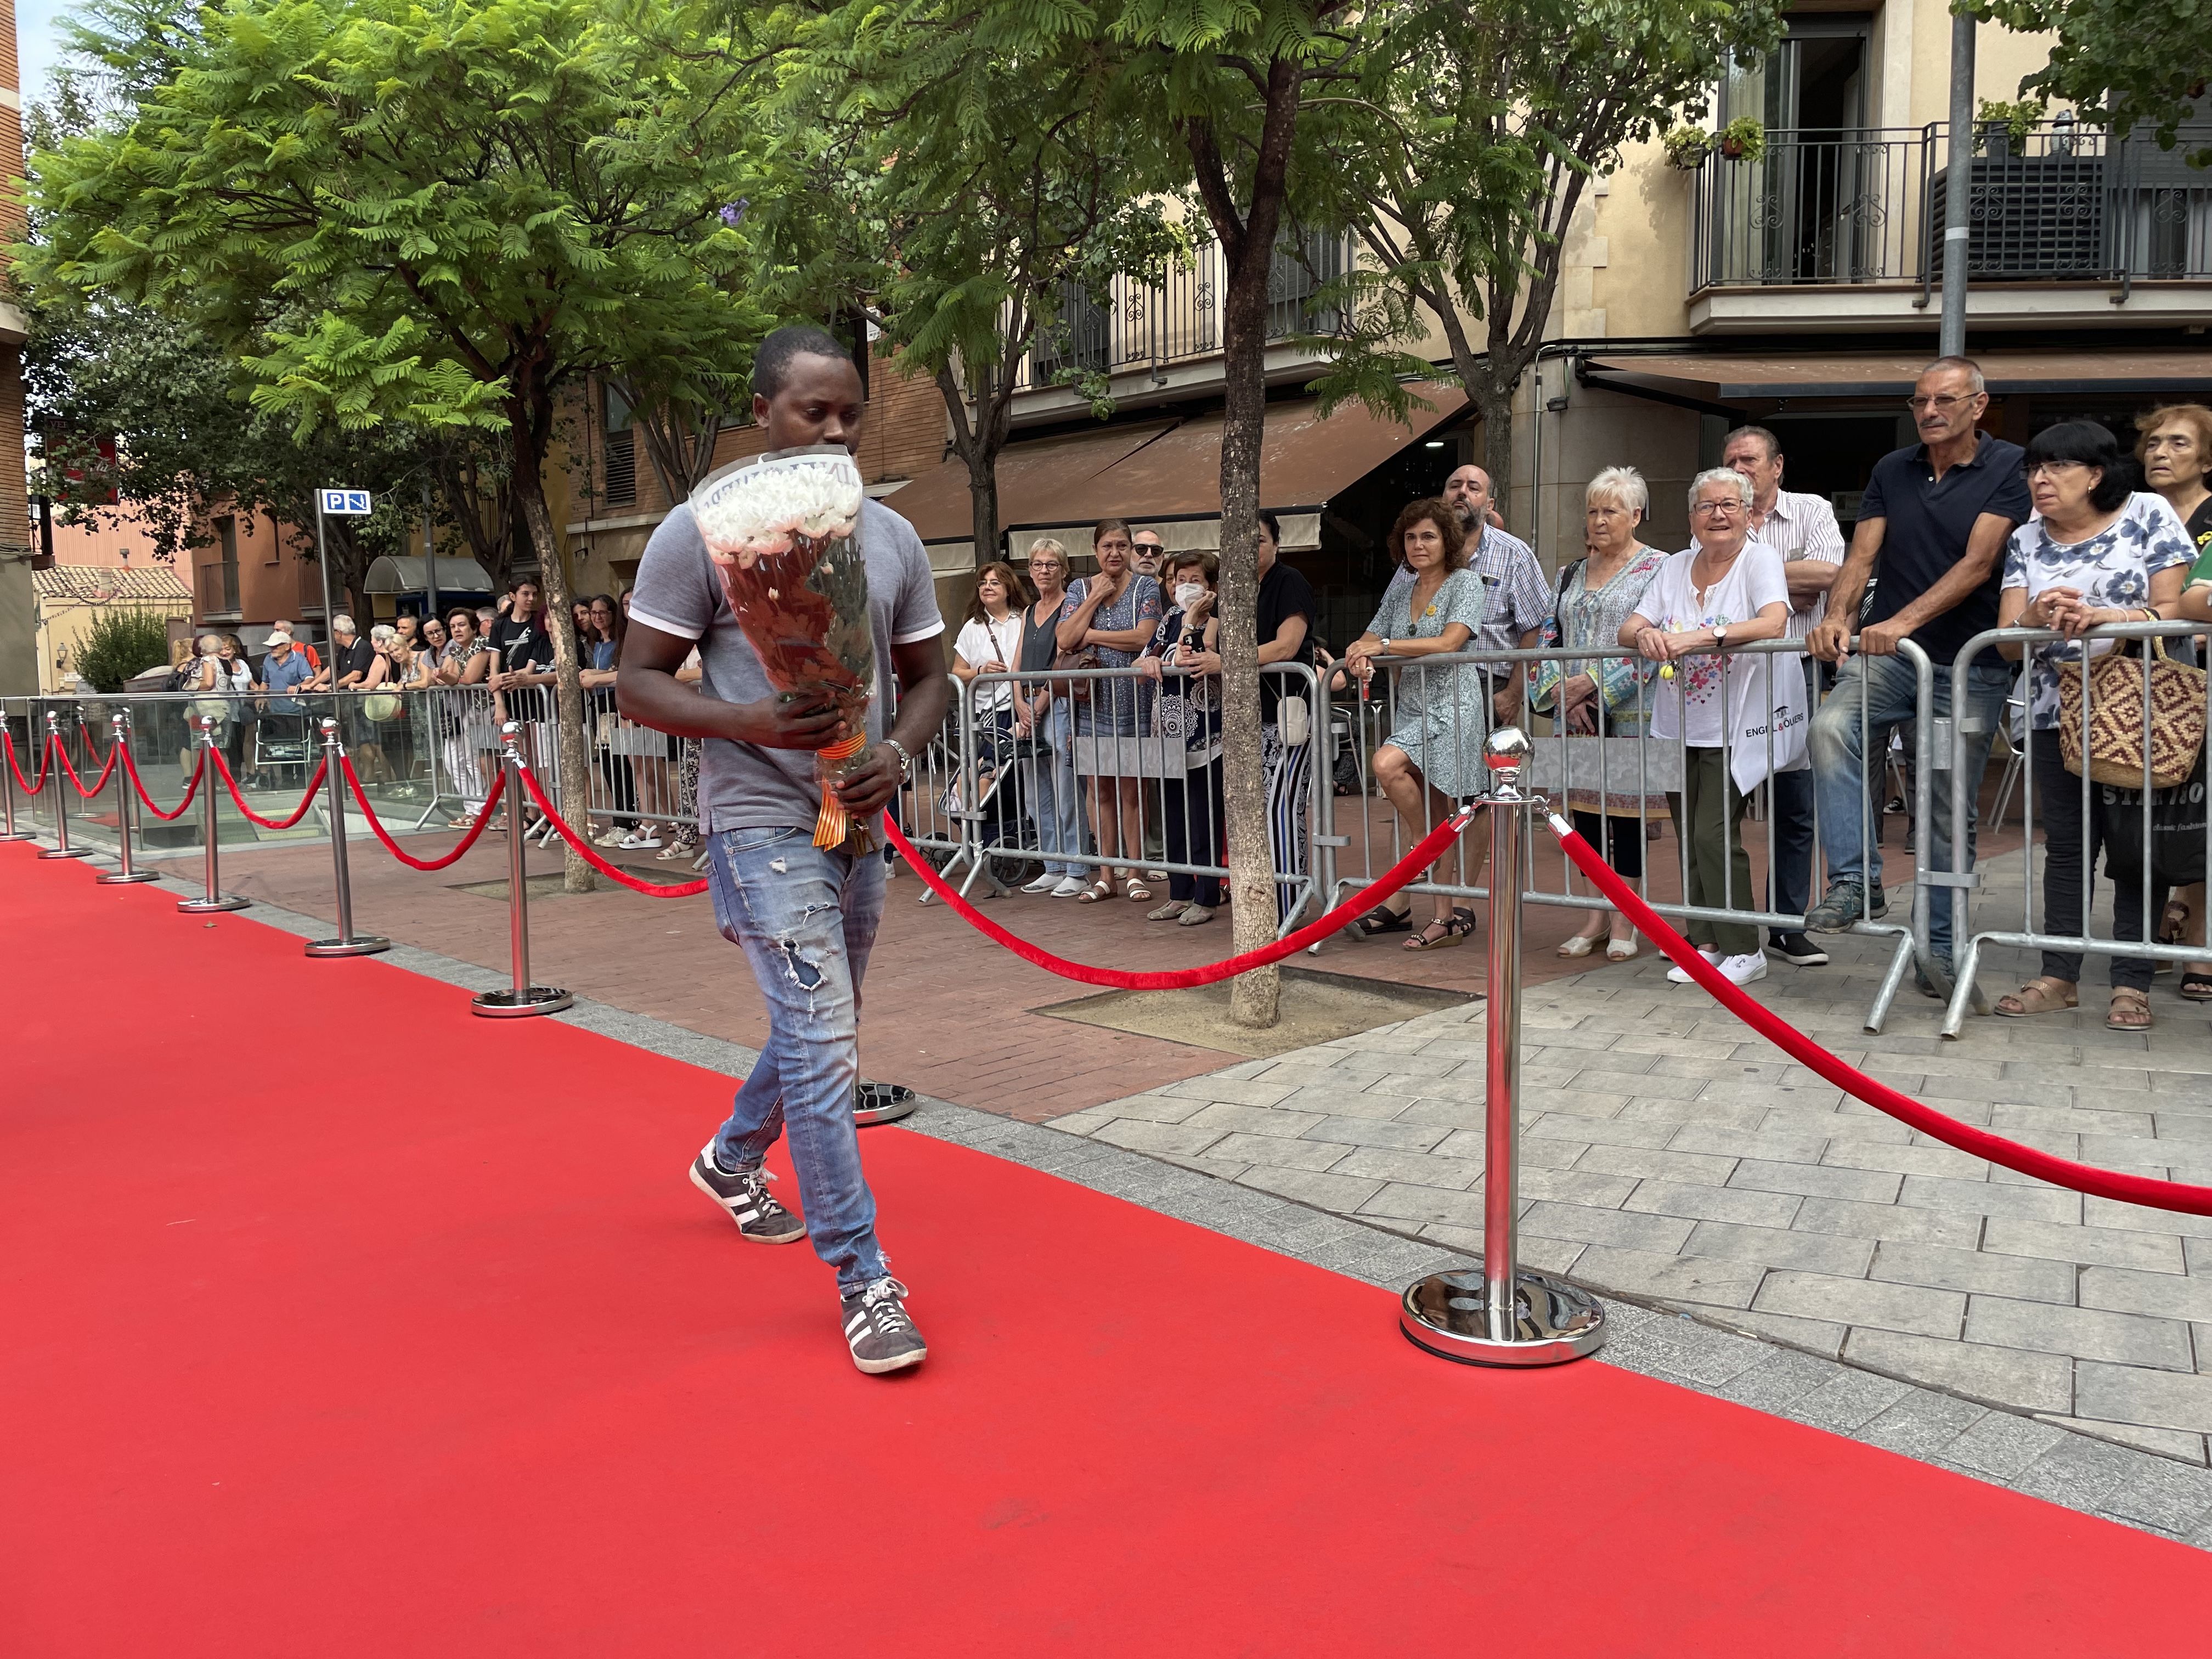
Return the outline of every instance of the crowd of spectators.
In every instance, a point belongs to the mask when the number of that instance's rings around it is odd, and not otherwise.
[[[1770,957],[1811,969],[1828,962],[1822,938],[1887,915],[1879,830],[1894,750],[1931,774],[1932,833],[1911,852],[1930,871],[1948,872],[1954,842],[1948,723],[1958,719],[1967,772],[1979,784],[2009,703],[2021,711],[2035,822],[2046,844],[2039,906],[2050,932],[2081,929],[2111,790],[2085,791],[2057,742],[2061,674],[2083,660],[2082,631],[2121,620],[2212,620],[2212,409],[2171,404],[2142,416],[2132,454],[2106,425],[2067,421],[2019,445],[1982,429],[1989,393],[1975,363],[1942,358],[1921,374],[1908,403],[1918,441],[1881,458],[1866,480],[1849,545],[1829,498],[1783,488],[1788,458],[1775,431],[1739,427],[1688,487],[1689,544],[1672,552],[1646,541],[1650,490],[1634,468],[1609,466],[1588,482],[1583,551],[1548,579],[1529,547],[1504,529],[1482,469],[1460,467],[1440,495],[1408,503],[1389,533],[1395,573],[1371,623],[1338,661],[1316,648],[1313,590],[1277,556],[1279,528],[1269,519],[1261,553],[1260,659],[1320,663],[1333,692],[1363,691],[1384,720],[1352,739],[1408,845],[1483,788],[1482,741],[1496,725],[1533,715],[1555,734],[1622,739],[1645,759],[1564,788],[1574,823],[1619,873],[1641,881],[1660,822],[1671,820],[1683,869],[1684,932],[1729,979],[1764,978]],[[1087,901],[1154,898],[1142,851],[1158,822],[1176,875],[1152,920],[1206,921],[1224,902],[1218,571],[1212,555],[1156,552],[1158,536],[1109,520],[1094,531],[1097,574],[1070,580],[1067,549],[1050,538],[1032,544],[1026,571],[987,567],[957,646],[961,677],[993,676],[973,699],[987,775],[1022,778],[1040,876],[1024,890]],[[1266,746],[1275,869],[1305,875],[1310,714],[1289,684],[1268,682]],[[2142,873],[2114,905],[2114,939],[2204,940],[2205,894],[2196,867]],[[1399,933],[1409,951],[1456,945],[1476,931],[1472,907],[1439,893],[1421,919],[1401,892],[1350,924],[1354,939]],[[1996,1012],[2019,1018],[2075,1005],[2081,957],[2061,950]],[[1562,956],[1631,959],[1638,946],[1621,917],[1597,908],[1559,948]],[[2115,957],[2108,1024],[2124,1030],[2148,1024],[2151,961]],[[1923,992],[1942,995],[1954,958],[1953,886],[1933,888]],[[1486,837],[1468,836],[1425,873],[1443,889],[1479,885]],[[2058,641],[1978,649],[1954,685],[1953,665],[1972,638],[2002,624],[2057,630]],[[1938,753],[1911,753],[1922,680],[1907,641],[1930,662]],[[1023,682],[1020,674],[1137,665],[1138,673],[1085,682]],[[1182,749],[1167,768],[1115,762],[1143,738]],[[2180,976],[2181,995],[2212,1001],[2211,960]],[[1965,789],[1966,869],[1978,845],[1979,787]],[[1658,783],[1642,773],[1664,750]]]

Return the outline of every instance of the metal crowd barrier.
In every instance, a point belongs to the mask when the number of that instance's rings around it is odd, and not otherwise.
[[[2092,781],[2089,766],[2067,776],[2081,824],[2080,911],[2063,917],[2038,911],[2043,897],[2034,856],[2039,815],[2036,758],[2062,740],[2057,726],[2037,731],[2027,690],[2032,647],[2061,639],[2054,630],[2013,628],[1988,630],[1966,641],[1950,666],[1953,709],[1963,708],[1973,661],[1993,647],[2018,645],[2023,651],[2008,708],[2021,710],[2014,758],[1996,803],[2000,813],[2017,787],[2021,809],[2021,891],[2018,927],[1970,928],[1973,896],[1985,887],[1979,872],[1958,883],[1954,938],[1966,941],[1941,1030],[1945,1036],[1957,1037],[1970,1009],[1979,1010],[1977,975],[1984,947],[2001,946],[2105,958],[2130,958],[2181,965],[2212,963],[2212,950],[2204,944],[2203,905],[2197,908],[2196,943],[2160,944],[2157,938],[2168,890],[2188,884],[2159,880],[2155,848],[2161,842],[2169,858],[2184,854],[2191,812],[2205,842],[2198,851],[2198,871],[2212,870],[2212,816],[2204,811],[2206,778],[2201,749],[2194,776],[2170,787],[2153,789],[2153,676],[2143,675],[2140,708],[2130,708],[2142,781],[2136,788]],[[2138,819],[2137,873],[2130,892],[2114,879],[2111,932],[2100,933],[2094,923],[2097,854],[2113,845],[2103,832],[2107,815],[2118,806],[2132,806]],[[2149,654],[2154,640],[2197,641],[2184,665],[2212,663],[2212,627],[2191,622],[2137,623],[2098,626],[2083,635],[2089,641],[2143,641],[2137,649]],[[1954,867],[1965,864],[1969,806],[1983,780],[1965,775],[1964,758],[1980,731],[1962,720],[1938,736],[1954,757],[1951,775]],[[2087,757],[2098,708],[2094,672],[2081,675],[2080,753]],[[2142,939],[2119,938],[2119,919],[2132,901]],[[2156,834],[2154,818],[2162,811],[2170,820],[2166,834]],[[2207,722],[2212,722],[2212,676],[2205,690]],[[2047,812],[2043,864],[2047,878],[2050,858]]]
[[[966,867],[963,896],[981,879],[1000,897],[1052,865],[1077,865],[1106,876],[1118,868],[1226,881],[1223,758],[1194,756],[1173,710],[1204,684],[1218,731],[1219,684],[1166,669],[1157,675],[1132,667],[979,673],[957,689],[945,729],[917,769],[915,815],[929,840],[902,823],[916,844],[947,852],[941,874]],[[1303,744],[1282,744],[1279,714],[1273,765],[1293,773],[1285,810],[1273,816],[1280,937],[1291,931],[1321,886],[1308,848],[1323,820],[1326,769],[1313,763],[1322,734],[1318,684],[1310,665],[1287,662],[1261,666],[1281,699],[1304,699],[1309,732]],[[1110,799],[1118,830],[1115,852],[1102,850],[1097,827]]]
[[[1429,737],[1427,751],[1468,795],[1480,787],[1483,746],[1491,727],[1490,691],[1521,665],[1524,707],[1539,664],[1549,661],[1586,666],[1621,660],[1639,665],[1632,700],[1611,714],[1604,733],[1573,734],[1554,713],[1534,741],[1533,786],[1642,837],[1649,822],[1669,822],[1680,893],[1687,894],[1689,847],[1672,828],[1668,796],[1679,799],[1689,747],[1686,734],[1668,741],[1649,736],[1650,716],[1664,684],[1635,653],[1615,647],[1552,647],[1382,658],[1364,692],[1344,669],[1321,676],[1316,727],[1352,747],[1359,811],[1348,814],[1332,790],[1322,791],[1316,842],[1322,848],[1324,904],[1370,884],[1439,820],[1435,792],[1424,791],[1420,828],[1406,825],[1383,796],[1382,823],[1369,803],[1378,793],[1371,757],[1399,726],[1401,715],[1444,706],[1476,710],[1476,719],[1449,721],[1449,757]],[[1803,912],[1775,909],[1770,902],[1783,830],[1768,784],[1755,790],[1745,822],[1764,822],[1768,883],[1765,892],[1735,894],[1732,863],[1737,845],[1723,824],[1723,905],[1696,906],[1652,894],[1653,842],[1644,840],[1638,894],[1669,919],[1793,931],[1804,927]],[[1915,878],[1910,923],[1862,918],[1851,932],[1895,940],[1889,963],[1865,1020],[1868,1030],[1880,1030],[1906,973],[1917,962],[1940,991],[1949,994],[1948,975],[1928,949],[1928,888]],[[1821,702],[1802,641],[1776,640],[1690,657],[1676,665],[1679,674],[1717,655],[1763,659],[1766,674],[1808,674],[1808,719]],[[1862,793],[1862,846],[1875,847],[1888,769],[1875,744],[1868,684],[1859,680],[1861,753],[1869,759],[1869,787]],[[1532,857],[1520,874],[1525,902],[1582,910],[1611,910],[1605,899],[1584,889],[1563,855],[1556,882],[1539,880]],[[1915,750],[1923,756],[1936,753],[1932,664],[1909,640],[1899,650],[1916,672]],[[1911,808],[1915,848],[1927,847],[1934,804],[1929,768],[1916,767]],[[1811,839],[1807,900],[1816,903],[1828,886],[1814,798],[1810,821],[1799,827]],[[1407,892],[1486,901],[1489,883],[1428,879],[1408,885]],[[1723,767],[1731,771],[1737,742],[1723,720]],[[1875,895],[1869,871],[1861,907],[1871,917]],[[1768,775],[1773,772],[1775,738],[1765,734]]]

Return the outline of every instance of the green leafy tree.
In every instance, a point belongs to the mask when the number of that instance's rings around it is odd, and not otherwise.
[[[2199,0],[1980,0],[1960,8],[2020,32],[2051,32],[2057,35],[2045,66],[2021,80],[2021,89],[2039,112],[2054,98],[2069,100],[2091,119],[2119,131],[2148,123],[2161,145],[2170,149],[2183,140],[2182,125],[2191,124],[2189,159],[2195,167],[2212,167],[2212,140],[2203,124],[2212,112],[2205,100],[2212,56],[2206,45],[2206,29],[2212,18]]]
[[[240,0],[204,12],[165,79],[135,94],[128,116],[41,157],[33,196],[50,246],[29,252],[40,278],[186,315],[234,349],[252,378],[254,406],[292,418],[300,433],[404,426],[434,434],[478,430],[497,441],[512,500],[538,559],[550,611],[560,708],[563,807],[579,824],[587,817],[585,731],[567,578],[545,493],[544,469],[563,389],[599,369],[679,356],[705,370],[739,368],[750,314],[732,297],[747,277],[748,241],[720,210],[762,191],[766,132],[745,106],[731,23],[683,0],[635,0],[620,8],[579,0]],[[588,888],[589,869],[570,853],[568,884]]]
[[[1333,89],[1349,85],[1372,32],[1389,27],[1389,5],[1365,13],[1341,0],[1127,0],[1105,32],[1133,51],[1130,69],[1148,88],[1145,116],[1182,148],[1189,180],[1222,258],[1221,325],[1224,386],[1220,463],[1220,647],[1224,661],[1224,811],[1236,946],[1241,952],[1263,946],[1275,932],[1274,875],[1267,823],[1255,627],[1260,461],[1265,404],[1271,277],[1282,234],[1294,225],[1290,210],[1299,155],[1301,123]],[[1247,1026],[1271,1026],[1278,1018],[1279,974],[1272,967],[1240,975],[1231,983],[1231,1018]]]
[[[1110,410],[1104,367],[1070,349],[1069,313],[1092,306],[1122,273],[1152,275],[1187,250],[1170,191],[1180,178],[1173,149],[1135,115],[1144,88],[1120,70],[1121,48],[1079,29],[1036,51],[1029,19],[993,10],[978,15],[962,0],[854,1],[793,55],[809,69],[809,93],[797,110],[818,109],[826,141],[816,146],[822,176],[854,242],[849,265],[882,331],[881,349],[933,379],[945,404],[952,447],[968,471],[977,562],[997,556],[1000,538],[996,462],[1008,439],[1024,362],[1040,346],[1061,361],[1044,382],[1078,385],[1101,416]]]
[[[139,607],[102,611],[93,618],[76,651],[76,673],[97,691],[112,695],[122,691],[129,679],[146,670],[167,662],[170,657],[167,619],[160,614]]]
[[[421,432],[398,424],[348,434],[325,422],[303,436],[289,417],[251,407],[249,380],[201,329],[149,307],[76,295],[63,289],[33,307],[25,355],[27,423],[46,465],[45,476],[58,510],[72,521],[142,526],[155,558],[172,563],[208,541],[210,512],[266,513],[313,550],[314,489],[340,481],[375,490],[380,508],[373,518],[330,520],[328,543],[333,592],[366,615],[365,572],[374,557],[405,550],[408,514],[389,499],[397,484],[423,471],[429,455]]]
[[[1339,286],[1354,328],[1328,344],[1335,361],[1320,386],[1326,404],[1355,393],[1376,402],[1404,398],[1397,377],[1430,368],[1403,349],[1440,325],[1453,371],[1482,418],[1486,467],[1503,495],[1511,483],[1513,392],[1543,342],[1559,283],[1565,231],[1591,180],[1615,167],[1623,145],[1650,137],[1681,112],[1697,112],[1732,52],[1763,52],[1780,34],[1780,0],[1446,0],[1394,9],[1386,27],[1368,29],[1354,79],[1328,110],[1334,166],[1304,172],[1309,212],[1356,228],[1366,258]]]

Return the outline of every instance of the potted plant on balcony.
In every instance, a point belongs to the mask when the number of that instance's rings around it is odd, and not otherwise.
[[[1723,156],[1732,161],[1756,161],[1762,157],[1766,145],[1763,123],[1754,118],[1745,116],[1732,120],[1714,137],[1713,146]]]
[[[1713,136],[1700,127],[1685,125],[1670,131],[1663,138],[1662,145],[1669,165],[1682,170],[1693,171],[1702,167],[1711,149]]]

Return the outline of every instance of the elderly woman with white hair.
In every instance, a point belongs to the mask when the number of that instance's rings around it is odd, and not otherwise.
[[[1649,514],[1649,487],[1636,469],[1613,465],[1599,472],[1586,486],[1585,554],[1559,573],[1553,615],[1543,631],[1544,647],[1618,653],[1620,631],[1668,555],[1641,542],[1639,532]],[[1632,656],[1547,659],[1536,665],[1530,707],[1552,714],[1571,735],[1640,737],[1649,727],[1650,665]],[[1632,881],[1643,876],[1644,839],[1642,796],[1632,793],[1634,780],[1607,778],[1605,793],[1572,791],[1568,800],[1575,826],[1618,873]],[[1638,954],[1633,929],[1620,914],[1592,911],[1581,929],[1558,947],[1560,957],[1587,957],[1605,939],[1607,960],[1625,961]]]
[[[1693,545],[1664,560],[1618,634],[1618,642],[1659,665],[1662,682],[1653,707],[1652,736],[1684,744],[1683,789],[1668,796],[1676,833],[1686,851],[1685,904],[1710,911],[1759,909],[1740,827],[1748,795],[1775,765],[1802,753],[1807,712],[1802,672],[1764,655],[1725,656],[1728,647],[1784,636],[1791,609],[1783,559],[1778,551],[1750,537],[1751,483],[1729,468],[1713,468],[1697,475],[1687,493]],[[1757,926],[1698,919],[1688,921],[1683,932],[1729,981],[1741,985],[1766,976]],[[1668,976],[1686,984],[1690,975],[1677,967]]]

